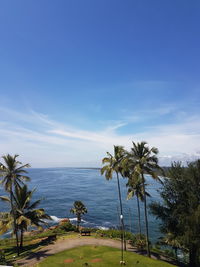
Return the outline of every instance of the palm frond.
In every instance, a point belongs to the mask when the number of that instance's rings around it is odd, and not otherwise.
[[[0,200],[1,200],[5,202],[9,202],[10,204],[10,198],[6,196],[0,196]]]

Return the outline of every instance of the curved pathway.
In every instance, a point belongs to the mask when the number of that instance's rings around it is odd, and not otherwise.
[[[34,266],[45,258],[59,252],[73,248],[79,246],[89,245],[106,246],[117,248],[121,248],[121,244],[120,241],[108,239],[102,239],[90,237],[77,237],[79,238],[74,238],[58,239],[54,244],[50,244],[42,248],[36,252],[31,253],[30,255],[20,260],[17,260],[16,263],[20,266]],[[133,251],[132,249],[128,248],[127,250]]]
[[[34,266],[45,258],[49,256],[53,255],[59,252],[70,249],[80,246],[88,245],[101,246],[107,246],[120,249],[121,247],[121,242],[117,240],[109,239],[103,239],[92,237],[83,237],[79,237],[65,238],[59,239],[54,243],[41,248],[36,252],[31,253],[30,255],[22,259],[16,261],[17,265],[25,267],[26,266]],[[163,260],[169,263],[174,264],[174,266],[177,266],[176,263],[170,260],[165,257],[155,253],[152,253],[151,258],[162,260]],[[138,251],[127,244],[127,251],[130,251],[138,253]]]

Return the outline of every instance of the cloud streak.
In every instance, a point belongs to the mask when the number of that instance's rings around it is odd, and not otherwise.
[[[200,123],[197,116],[185,116],[185,118],[174,123],[154,125],[150,127],[146,127],[144,131],[134,131],[134,134],[129,131],[121,135],[118,130],[135,123],[128,118],[114,122],[110,125],[101,129],[100,131],[93,131],[85,130],[49,119],[47,115],[38,113],[32,110],[28,112],[23,113],[13,110],[1,108],[2,118],[0,122],[0,146],[1,154],[10,153],[17,153],[23,156],[24,160],[30,162],[34,167],[65,166],[100,166],[102,157],[104,156],[106,151],[112,151],[114,145],[122,145],[129,149],[131,145],[131,141],[138,141],[145,140],[152,146],[158,147],[160,151],[160,156],[162,164],[167,164],[174,159],[179,159],[186,161],[199,156],[200,147],[199,143],[200,137]],[[155,110],[153,114],[171,112],[172,108],[165,108],[161,111]],[[143,120],[144,115],[140,115]]]

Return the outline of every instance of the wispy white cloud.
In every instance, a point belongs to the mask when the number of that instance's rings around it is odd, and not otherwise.
[[[125,134],[119,134],[118,129],[125,127],[134,122],[127,119],[113,122],[113,124],[98,131],[85,130],[69,125],[52,120],[46,115],[38,113],[32,110],[23,114],[15,110],[1,109],[2,117],[3,118],[0,122],[0,148],[1,154],[10,153],[18,153],[23,156],[24,160],[30,162],[34,166],[42,166],[40,167],[51,166],[94,165],[99,166],[106,151],[112,151],[114,145],[123,145],[128,149],[131,145],[131,141],[136,141],[146,140],[152,146],[158,147],[160,151],[160,156],[163,164],[175,159],[181,159],[185,161],[199,156],[200,146],[199,142],[200,138],[200,123],[197,116],[186,116],[175,123],[167,124],[164,123],[146,128],[146,131],[135,131],[134,134],[129,133]],[[165,109],[159,112],[171,112],[172,108]],[[9,119],[6,122],[5,118]],[[159,113],[158,109],[156,112]]]

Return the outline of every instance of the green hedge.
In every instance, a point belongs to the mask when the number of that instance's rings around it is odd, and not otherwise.
[[[96,233],[105,237],[114,238],[121,238],[121,231],[119,230],[114,229],[104,230],[99,229],[99,230],[96,231]],[[126,240],[130,240],[134,239],[135,235],[130,232],[127,232],[126,230],[125,234],[125,238]]]

